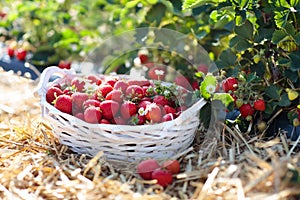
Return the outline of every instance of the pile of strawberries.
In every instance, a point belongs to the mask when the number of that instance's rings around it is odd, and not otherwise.
[[[167,160],[165,161],[161,164],[159,164],[157,160],[153,159],[148,159],[140,162],[137,166],[137,173],[145,180],[156,180],[158,184],[164,187],[165,187],[172,183],[173,181],[173,175],[178,174],[180,171],[180,163],[176,160]]]
[[[74,77],[73,79],[62,84],[55,84],[48,88],[46,95],[46,101],[62,112],[72,115],[86,122],[94,124],[115,124],[126,125],[124,124],[134,125],[153,124],[172,120],[178,117],[187,107],[184,103],[187,97],[188,91],[175,85],[165,86],[158,81],[154,82],[146,79],[140,80],[125,79],[120,77],[99,77],[95,75],[88,75],[83,77]]]

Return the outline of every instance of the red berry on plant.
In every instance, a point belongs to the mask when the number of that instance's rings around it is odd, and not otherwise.
[[[237,79],[233,77],[230,77],[228,78],[224,81],[222,85],[223,89],[225,92],[234,91],[237,89],[238,85],[238,81]]]
[[[260,111],[265,111],[266,107],[265,102],[263,99],[257,99],[254,103],[254,109]]]
[[[71,62],[67,61],[63,61],[63,60],[59,62],[58,67],[62,69],[71,69]]]
[[[239,110],[241,114],[241,116],[245,118],[249,116],[253,116],[253,115],[255,111],[253,107],[248,103],[247,104],[243,104],[239,109]]]
[[[23,61],[25,60],[27,53],[27,51],[21,48],[19,48],[18,50],[17,48],[16,56],[18,60]]]
[[[14,57],[15,51],[13,48],[8,47],[7,50],[7,55],[8,53],[9,57],[13,58],[11,57]]]

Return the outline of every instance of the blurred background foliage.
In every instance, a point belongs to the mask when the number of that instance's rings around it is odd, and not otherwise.
[[[300,71],[300,4],[298,0],[152,0],[98,0],[92,1],[84,0],[80,1],[62,0],[52,1],[40,0],[24,1],[9,0],[0,2],[1,13],[0,28],[0,35],[3,42],[17,41],[19,46],[26,44],[26,48],[32,52],[31,62],[36,65],[47,66],[57,64],[60,60],[83,61],[88,54],[92,50],[107,37],[123,33],[125,31],[143,27],[150,27],[165,28],[177,31],[188,36],[194,41],[203,46],[208,53],[211,60],[215,62],[219,70],[224,77],[237,77],[247,75],[256,76],[245,80],[251,81],[255,79],[255,83],[259,87],[254,87],[256,94],[263,97],[267,103],[267,110],[260,114],[260,118],[268,119],[281,109],[294,110],[299,103]],[[108,72],[117,71],[135,58],[138,52],[132,52],[124,56],[120,56],[120,60],[110,63]],[[179,66],[185,60],[172,56],[171,52],[158,53],[151,52],[153,56],[168,58],[172,57],[173,65]],[[185,73],[188,65],[179,68]],[[187,74],[188,77],[194,74]]]

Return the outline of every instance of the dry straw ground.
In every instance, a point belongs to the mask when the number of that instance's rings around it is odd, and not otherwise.
[[[220,134],[220,141],[213,140],[205,142],[205,130],[200,130],[192,147],[183,154],[177,156],[182,166],[182,172],[175,177],[174,183],[163,190],[152,181],[146,182],[141,180],[134,170],[134,166],[127,164],[122,167],[103,159],[101,152],[93,158],[71,152],[66,146],[61,145],[52,133],[48,123],[41,118],[39,98],[32,96],[36,83],[9,73],[0,71],[0,78],[0,199],[7,199],[153,199],[260,199],[300,199],[300,180],[298,175],[300,168],[300,155],[297,149],[297,143],[287,140],[282,132],[278,137],[265,141],[261,140],[259,135],[251,137],[241,133],[236,129],[230,129],[225,126]]]

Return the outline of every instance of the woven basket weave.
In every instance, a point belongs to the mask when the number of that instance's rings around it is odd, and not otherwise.
[[[169,158],[187,149],[192,143],[200,122],[199,119],[199,111],[207,102],[202,98],[186,110],[177,118],[171,121],[155,124],[133,126],[129,125],[99,124],[93,124],[87,123],[75,117],[57,110],[55,107],[46,102],[45,95],[48,87],[48,83],[50,76],[56,73],[63,74],[63,78],[57,80],[57,82],[64,81],[65,77],[77,76],[72,71],[66,70],[62,70],[56,67],[49,67],[42,73],[37,92],[38,92],[41,98],[42,115],[49,121],[54,133],[62,144],[67,145],[72,150],[79,153],[95,156],[99,151],[103,151],[106,159],[132,162],[147,158],[164,159]]]

